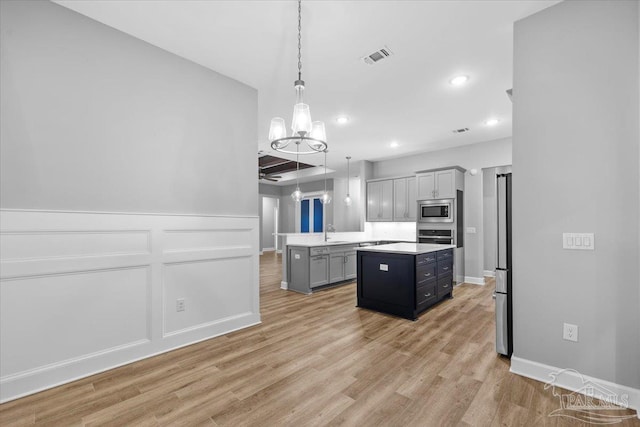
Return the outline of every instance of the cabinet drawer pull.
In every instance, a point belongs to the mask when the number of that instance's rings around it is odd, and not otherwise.
[[[430,277],[431,275],[431,273],[427,273],[423,275],[426,277]]]
[[[431,295],[431,293],[426,294],[423,296],[427,297],[430,297]]]
[[[444,287],[442,288],[446,288],[450,285],[446,284],[442,286]]]
[[[444,269],[445,271],[449,269],[449,267],[443,267],[443,271]]]

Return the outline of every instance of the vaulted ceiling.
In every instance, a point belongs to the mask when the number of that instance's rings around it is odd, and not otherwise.
[[[303,78],[307,84],[305,101],[311,106],[312,119],[326,121],[329,148],[328,167],[343,170],[348,156],[354,160],[375,160],[497,139],[511,135],[511,104],[504,91],[512,87],[513,22],[552,5],[558,1],[429,1],[303,0],[302,5],[302,42]],[[269,155],[292,158],[272,151],[267,140],[270,118],[281,116],[290,124],[294,100],[293,82],[297,76],[297,5],[295,1],[245,0],[219,1],[90,0],[86,1],[58,0],[60,4],[150,43],[254,87],[258,90],[258,149]],[[366,64],[362,58],[385,46],[394,54],[373,65]],[[457,87],[449,83],[450,78],[461,74],[469,76],[468,84]],[[321,155],[312,155],[300,160],[315,165],[325,163]],[[339,115],[347,115],[351,120],[342,126],[335,121]],[[498,125],[488,127],[483,121],[497,117]],[[453,133],[459,128],[469,128],[469,132]]]

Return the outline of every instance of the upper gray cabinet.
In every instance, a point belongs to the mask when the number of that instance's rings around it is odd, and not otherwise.
[[[416,197],[416,177],[407,177],[405,178],[398,178],[393,180],[393,197],[394,201],[393,208],[393,221],[416,221],[417,212]]]
[[[367,183],[367,221],[371,222],[378,221],[393,221],[393,180],[380,180]]]
[[[454,198],[456,195],[456,173],[461,173],[454,169],[442,170],[438,171],[421,173],[417,174],[417,199],[422,200],[437,199]]]

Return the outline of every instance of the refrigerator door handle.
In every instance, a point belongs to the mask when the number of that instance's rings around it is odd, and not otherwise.
[[[507,285],[508,273],[509,269],[498,269],[500,268],[496,269],[496,292],[501,293],[507,293],[508,289]]]
[[[508,355],[508,342],[509,338],[508,334],[507,305],[507,294],[496,294],[496,301],[495,312],[496,320],[496,350],[498,354]]]

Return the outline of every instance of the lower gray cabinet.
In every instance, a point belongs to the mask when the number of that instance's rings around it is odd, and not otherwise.
[[[357,261],[355,245],[332,245],[328,246],[316,247],[288,246],[288,289],[308,294],[315,288],[357,278]]]
[[[330,278],[331,282],[336,282],[344,280],[345,274],[345,258],[344,253],[335,253],[330,256]]]
[[[309,266],[309,286],[312,288],[319,286],[325,285],[330,283],[329,276],[329,255],[320,255],[316,256],[310,257]]]
[[[357,255],[356,251],[350,251],[345,253],[345,274],[344,276],[345,280],[354,279],[357,277]]]

